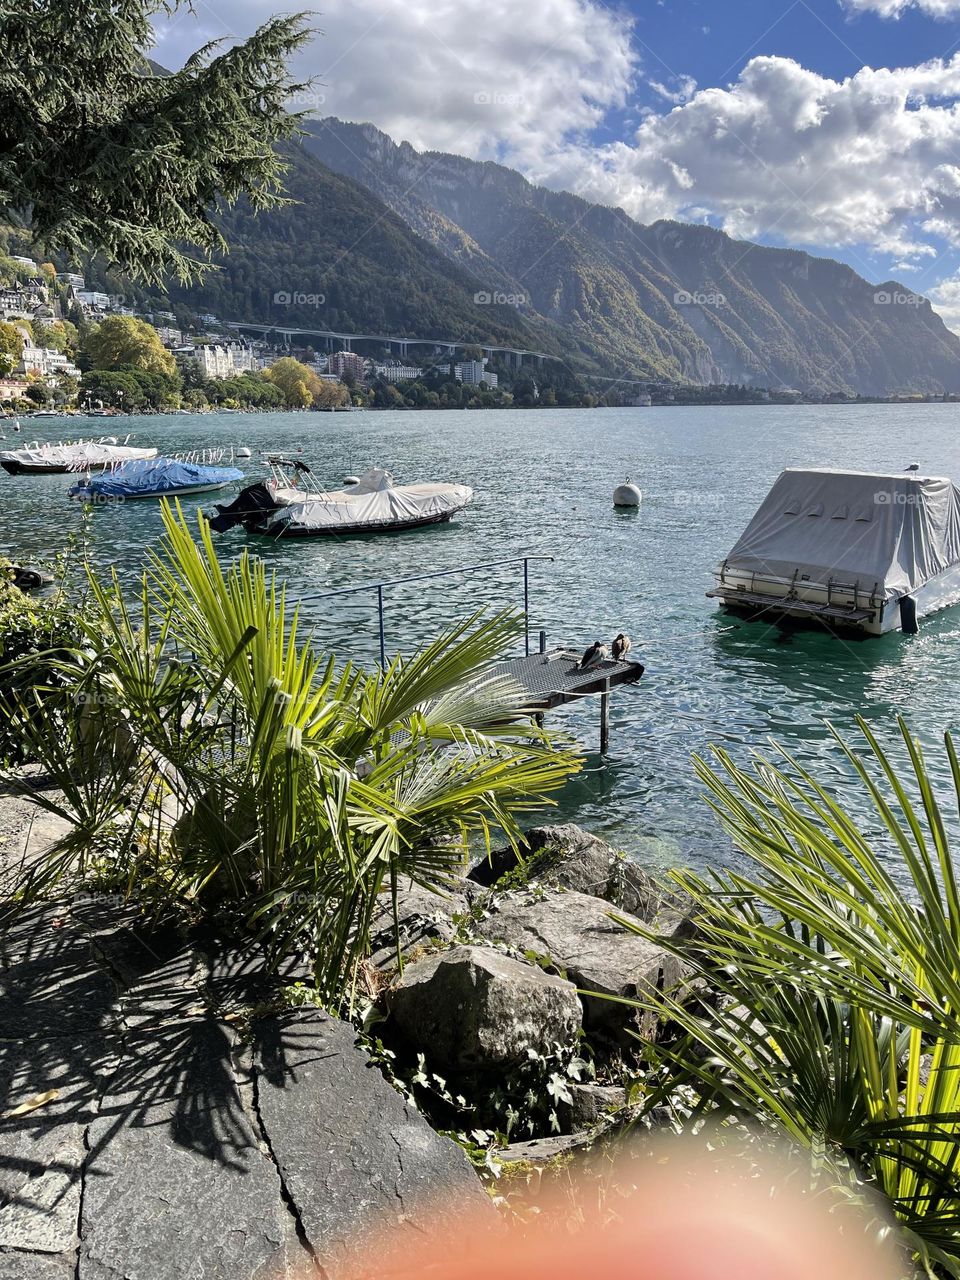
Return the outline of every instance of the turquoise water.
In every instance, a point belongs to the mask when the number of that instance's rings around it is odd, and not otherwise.
[[[450,525],[377,540],[250,542],[285,577],[295,595],[524,554],[555,557],[531,567],[531,625],[554,642],[584,643],[627,631],[648,671],[639,686],[617,693],[612,704],[612,756],[603,764],[596,755],[597,709],[593,701],[558,714],[553,722],[575,734],[588,752],[588,767],[562,797],[560,814],[647,856],[649,836],[664,840],[660,856],[705,865],[730,855],[703,804],[689,761],[692,753],[721,742],[742,759],[773,736],[828,778],[844,776],[823,721],[848,729],[858,712],[887,732],[901,710],[930,744],[956,722],[960,669],[960,606],[926,621],[918,637],[888,636],[850,644],[813,632],[784,637],[773,627],[733,620],[705,598],[713,566],[729,548],[781,469],[789,465],[899,471],[916,458],[927,471],[960,478],[960,408],[950,405],[377,413],[130,418],[121,429],[166,451],[230,445],[303,451],[325,487],[372,465],[387,465],[401,482],[440,480],[469,483],[477,495],[471,507]],[[522,603],[521,571],[516,567],[477,576],[447,579],[388,591],[387,647],[410,647],[474,607]],[[26,561],[57,548],[79,513],[66,496],[69,477],[0,477],[0,550]],[[155,503],[131,503],[95,510],[93,559],[131,579],[162,528]],[[377,656],[376,614],[372,596],[303,603],[320,641],[371,663]],[[614,511],[611,491],[628,475],[641,485],[645,498],[638,514]],[[51,420],[30,423],[6,444],[62,437],[65,427]],[[237,530],[223,536],[224,548],[239,548],[248,537]],[[253,476],[262,474],[256,458],[240,464]],[[84,434],[120,426],[90,421]]]

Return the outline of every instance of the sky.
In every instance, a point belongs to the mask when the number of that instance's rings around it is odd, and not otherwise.
[[[663,217],[708,223],[741,238],[800,248],[846,262],[874,283],[894,279],[931,300],[950,325],[960,333],[960,0],[627,0],[622,5],[599,0],[329,0],[312,21],[318,32],[294,64],[295,75],[315,82],[291,107],[316,115],[371,122],[399,141],[511,165],[536,182],[622,208],[644,223]],[[278,11],[274,0],[196,0],[157,24],[156,60],[172,69],[208,40],[242,38]]]

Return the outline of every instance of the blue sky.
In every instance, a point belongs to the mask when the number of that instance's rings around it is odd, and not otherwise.
[[[960,330],[960,0],[634,0],[621,6],[598,0],[330,0],[316,23],[322,29],[298,61],[297,72],[316,80],[296,106],[311,113],[372,123],[419,148],[450,151],[511,164],[535,181],[621,207],[643,222],[665,217],[708,222],[742,238],[800,247],[845,261],[873,281],[893,278],[932,298],[949,323]],[[277,10],[273,0],[197,0],[193,14],[182,9],[158,28],[157,59],[174,66],[207,39],[243,37]]]

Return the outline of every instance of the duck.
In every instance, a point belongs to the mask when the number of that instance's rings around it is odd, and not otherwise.
[[[594,666],[608,657],[608,648],[599,641],[596,641],[586,649],[578,665],[578,670],[584,670]]]
[[[631,639],[623,633],[618,633],[611,646],[611,652],[612,656],[615,661],[622,661],[630,651],[632,647]]]

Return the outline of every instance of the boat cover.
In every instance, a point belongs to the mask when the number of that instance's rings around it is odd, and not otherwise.
[[[55,467],[82,470],[86,467],[95,466],[99,467],[134,459],[154,459],[157,454],[157,448],[141,448],[94,442],[82,442],[66,444],[45,444],[0,452],[0,462],[15,462],[27,466]]]
[[[151,460],[126,462],[112,471],[86,481],[76,488],[86,494],[115,498],[171,493],[203,485],[227,484],[244,478],[244,473],[237,468],[207,465],[166,458],[156,458]]]
[[[443,483],[396,486],[390,472],[374,467],[361,476],[358,483],[344,490],[312,494],[297,503],[281,508],[276,517],[277,522],[294,524],[304,530],[369,526],[373,528],[441,517],[458,511],[472,499],[472,490],[467,486]]]
[[[855,582],[889,600],[910,593],[949,567],[960,563],[960,492],[950,479],[909,474],[890,475],[830,470],[784,470],[724,562],[724,569],[792,580],[796,572],[798,582],[806,575],[810,583]]]

